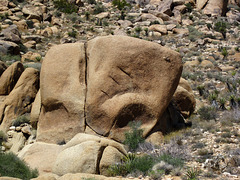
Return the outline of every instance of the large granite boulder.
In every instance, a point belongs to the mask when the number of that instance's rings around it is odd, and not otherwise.
[[[124,140],[124,133],[129,130],[128,123],[131,121],[141,121],[144,137],[148,135],[154,127],[161,119],[170,102],[179,82],[182,70],[181,58],[178,53],[167,48],[154,43],[134,38],[122,36],[107,36],[95,38],[84,44],[83,43],[67,44],[53,47],[47,54],[42,64],[41,79],[41,100],[42,106],[38,124],[37,140],[41,141],[54,143],[64,141],[68,141],[79,132],[83,132],[105,136],[120,141]]]
[[[11,92],[0,106],[0,130],[6,131],[12,123],[14,119],[15,118],[26,113],[29,113],[31,109],[32,102],[34,101],[36,95],[39,88],[39,71],[33,68],[27,68],[22,74]]]

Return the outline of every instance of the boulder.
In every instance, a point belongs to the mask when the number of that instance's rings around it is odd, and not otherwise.
[[[146,136],[156,124],[166,109],[179,82],[180,76],[182,69],[181,59],[179,54],[169,49],[154,43],[129,37],[117,36],[109,36],[105,37],[99,37],[89,41],[87,45],[88,63],[87,89],[86,102],[86,122],[88,126],[98,134],[106,136],[109,134],[110,138],[120,141],[124,140],[124,133],[129,130],[128,123],[131,121],[140,121],[144,130],[143,135]]]
[[[151,25],[149,28],[150,31],[154,31],[159,32],[162,34],[167,34],[167,26],[166,25],[162,25],[154,24],[156,25]]]
[[[22,74],[14,88],[4,101],[0,106],[0,130],[7,131],[10,126],[12,123],[13,119],[19,116],[30,112],[32,103],[33,102],[39,88],[39,71],[33,68],[27,68]]]
[[[41,10],[43,10],[41,6],[34,6],[30,4],[28,4],[24,6],[22,10],[23,14],[28,16],[27,19],[36,19],[40,21],[42,20],[43,11]]]
[[[208,15],[215,16],[222,16],[226,15],[227,10],[228,0],[207,0],[209,1],[205,4],[204,4],[202,8],[203,8],[203,13]],[[200,5],[199,7],[201,7]]]
[[[34,101],[32,105],[30,117],[30,122],[33,128],[37,129],[37,125],[40,114],[41,108],[41,101],[40,90],[39,90]]]
[[[7,66],[4,62],[0,61],[0,78],[3,73],[7,68]]]
[[[63,147],[63,146],[58,145],[54,144],[50,144],[39,142],[35,142],[37,143],[27,145],[19,152],[18,157],[22,159],[32,168],[37,168],[40,174],[40,175],[46,173],[52,172],[52,168],[55,161],[59,153],[62,151]]]
[[[172,10],[171,10],[173,6],[173,0],[163,0],[160,4],[159,2],[158,10],[159,12],[164,13],[170,16],[172,15]]]
[[[24,147],[24,143],[26,142],[26,138],[23,134],[22,132],[16,133],[18,132],[14,132],[13,134],[10,142],[12,145],[10,149],[10,151],[16,154],[17,153]]]
[[[85,127],[84,114],[84,108],[86,88],[85,81],[85,51],[84,44],[78,43],[73,44],[64,44],[59,46],[55,46],[48,51],[42,64],[40,85],[41,89],[41,100],[42,106],[38,124],[37,137],[38,141],[50,142],[54,143],[62,141],[68,141],[75,135],[80,132],[84,132]]]
[[[22,55],[21,62],[30,61],[38,62],[39,61],[42,59],[41,55],[39,53],[35,53],[35,52],[30,51],[26,53],[27,54]]]
[[[184,116],[186,118],[188,117],[194,112],[196,104],[196,100],[195,99],[191,88],[187,81],[185,79],[181,78],[179,85],[173,96],[173,100],[174,104],[179,111],[181,111],[181,112]]]
[[[122,145],[112,140],[106,138],[102,138],[92,135],[85,134],[79,133],[71,140],[64,146],[64,150],[57,156],[53,169],[53,173],[57,174],[57,175],[61,176],[68,173],[85,173],[96,174],[100,172],[106,173],[106,168],[113,163],[119,162],[121,157],[126,154],[126,152]],[[113,159],[107,159],[111,157]],[[98,169],[101,167],[101,170]]]
[[[3,54],[8,55],[6,54],[19,55],[20,53],[20,48],[16,43],[8,41],[0,40],[0,54]]]
[[[17,44],[21,43],[21,35],[16,25],[12,25],[7,28],[1,31],[0,36],[0,40],[9,41],[13,42]]]
[[[0,7],[7,7],[8,5],[8,0],[1,0],[0,3]]]
[[[19,62],[15,62],[4,71],[0,78],[0,95],[7,95],[11,92],[18,80],[24,70],[23,64]]]
[[[123,36],[108,36],[104,37],[98,37],[89,41],[85,45],[80,43],[62,45],[53,47],[47,54],[42,64],[41,79],[41,96],[42,106],[38,124],[38,128],[37,137],[38,141],[50,142],[69,141],[76,134],[89,129],[99,135],[107,136],[113,139],[120,141],[124,140],[124,133],[129,130],[128,123],[131,121],[140,121],[144,130],[143,135],[146,136],[161,118],[167,107],[178,84],[182,70],[181,57],[178,53],[154,43],[134,38]]]

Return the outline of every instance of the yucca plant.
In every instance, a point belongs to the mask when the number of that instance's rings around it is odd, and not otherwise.
[[[225,103],[226,103],[226,99],[225,98],[221,98],[219,99],[220,107],[219,106],[220,110],[226,110]]]

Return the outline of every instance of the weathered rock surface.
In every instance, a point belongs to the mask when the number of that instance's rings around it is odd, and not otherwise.
[[[217,16],[225,15],[227,11],[227,8],[228,0],[208,0],[207,4],[202,3],[199,5],[199,9],[201,6],[203,9],[203,13],[208,15]],[[201,5],[203,4],[204,4],[203,6]]]
[[[173,101],[178,110],[179,110],[185,115],[187,115],[184,117],[188,117],[194,112],[196,104],[196,100],[195,99],[191,88],[189,84],[185,79],[181,78],[179,85],[176,90],[173,96]],[[187,113],[184,113],[185,112]]]
[[[57,175],[61,176],[68,173],[89,173],[94,174],[101,173],[106,174],[106,168],[113,163],[120,162],[120,158],[124,155],[126,155],[126,151],[121,144],[109,139],[97,137],[97,136],[79,133],[71,140],[64,146],[64,150],[57,156],[53,169],[53,173],[57,174]],[[113,159],[108,159],[111,157]]]
[[[86,105],[86,121],[89,127],[90,127],[99,134],[106,135],[110,132],[110,137],[121,141],[124,136],[124,132],[128,129],[127,125],[129,121],[141,121],[144,132],[144,136],[153,128],[166,108],[178,83],[182,67],[181,64],[179,54],[159,45],[140,40],[127,37],[110,37],[98,38],[89,41],[87,50],[88,58],[88,87]]]
[[[33,127],[37,129],[37,125],[40,114],[41,108],[41,101],[40,90],[39,90],[34,101],[32,105],[30,117],[30,122]]]
[[[4,71],[0,78],[0,95],[7,95],[11,92],[18,80],[24,70],[23,64],[19,62],[16,62],[9,66],[6,71]]]
[[[6,54],[4,55],[8,54],[17,55],[20,53],[20,49],[18,45],[17,44],[13,42],[0,40],[0,53],[2,54]]]
[[[85,55],[84,44],[77,43],[75,44],[71,44],[56,46],[51,49],[47,54],[43,62],[41,72],[41,79],[40,83],[41,91],[41,101],[42,105],[41,112],[39,119],[38,128],[38,134],[37,139],[40,141],[56,143],[60,141],[68,141],[75,135],[80,132],[84,132],[85,127],[84,116],[84,105],[86,89],[85,80]]]
[[[129,121],[141,121],[144,132],[144,136],[149,133],[158,121],[167,107],[178,84],[182,68],[180,55],[177,53],[157,44],[133,38],[122,36],[107,36],[94,39],[85,44],[87,50],[85,53],[84,44],[79,43],[57,46],[51,49],[46,56],[42,65],[41,78],[41,92],[42,108],[38,125],[38,140],[48,142],[69,141],[76,134],[80,132],[84,132],[86,126],[99,135],[108,136],[114,139],[123,140],[124,132],[128,129],[127,125]]]
[[[40,142],[36,142],[36,143],[25,146],[22,150],[17,156],[24,160],[27,164],[29,164],[31,168],[37,168],[40,174],[52,172],[52,168],[55,161],[59,153],[62,151],[63,147],[55,144],[49,144]]]
[[[29,113],[31,109],[31,105],[34,100],[35,97],[39,88],[39,71],[33,68],[27,68],[22,74],[19,79],[13,90],[11,92],[0,106],[0,129],[6,131],[12,123],[13,119],[23,114],[28,112]]]
[[[7,66],[4,62],[0,61],[0,78],[3,73],[7,68]]]

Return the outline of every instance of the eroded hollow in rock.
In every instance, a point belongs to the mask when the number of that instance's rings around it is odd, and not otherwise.
[[[141,104],[129,104],[121,110],[119,114],[116,116],[115,123],[116,128],[122,128],[127,126],[129,122],[134,121],[140,121],[142,123],[148,119],[151,115],[147,113],[147,109],[145,105]]]

